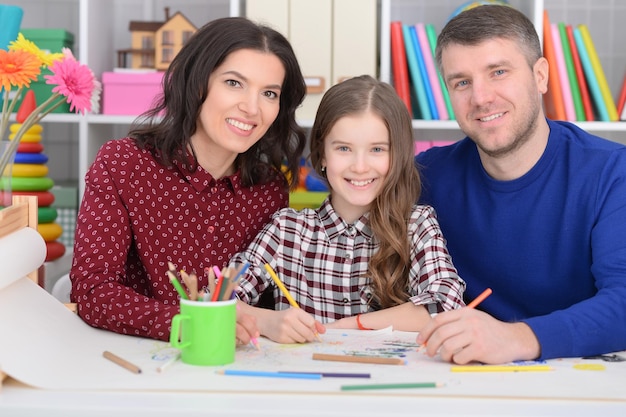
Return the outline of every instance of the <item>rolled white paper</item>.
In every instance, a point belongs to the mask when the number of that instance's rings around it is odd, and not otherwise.
[[[15,232],[0,238],[0,290],[40,267],[45,260],[46,254],[46,245],[42,236],[34,229],[26,227]]]

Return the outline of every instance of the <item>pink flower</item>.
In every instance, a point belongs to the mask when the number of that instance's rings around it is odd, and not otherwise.
[[[66,101],[70,104],[70,111],[76,110],[84,114],[92,109],[92,95],[98,84],[93,73],[88,66],[80,64],[74,57],[69,49],[63,48],[64,59],[54,61],[49,67],[53,75],[44,75],[47,84],[57,85],[52,89],[52,93],[57,93],[67,97]]]

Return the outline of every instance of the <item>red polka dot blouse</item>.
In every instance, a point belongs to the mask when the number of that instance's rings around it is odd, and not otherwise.
[[[138,148],[131,138],[108,141],[99,151],[85,178],[85,190],[78,216],[74,248],[74,257],[70,275],[72,282],[71,301],[78,303],[78,312],[84,321],[92,326],[120,333],[165,340],[169,339],[171,320],[178,311],[178,295],[166,275],[168,261],[187,272],[196,271],[200,279],[199,288],[207,285],[207,278],[202,273],[205,267],[215,265],[222,269],[233,255],[246,247],[274,212],[288,205],[288,191],[284,180],[278,176],[266,184],[242,188],[238,173],[217,180],[200,167],[192,174],[176,164],[168,168],[159,163],[149,151]]]

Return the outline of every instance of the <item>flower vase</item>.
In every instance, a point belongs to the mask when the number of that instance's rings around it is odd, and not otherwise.
[[[12,189],[11,185],[12,173],[12,169],[15,157],[15,151],[10,151],[9,146],[11,141],[4,139],[0,139],[0,167],[4,161],[6,164],[4,168],[0,173],[0,209],[12,205]]]

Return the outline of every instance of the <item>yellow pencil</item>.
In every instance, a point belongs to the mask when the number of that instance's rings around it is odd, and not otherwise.
[[[288,291],[284,284],[282,283],[273,269],[267,262],[264,266],[267,271],[274,282],[293,308],[301,308],[298,304]],[[319,335],[316,331],[315,335],[318,341],[322,341]]]
[[[449,369],[453,372],[522,372],[545,371],[550,371],[554,369],[550,366],[546,365],[472,365],[468,366],[453,366]]]
[[[283,294],[287,299],[290,305],[295,308],[300,308],[297,303],[280,280],[275,272],[271,266],[267,262],[264,266],[274,282]]]

